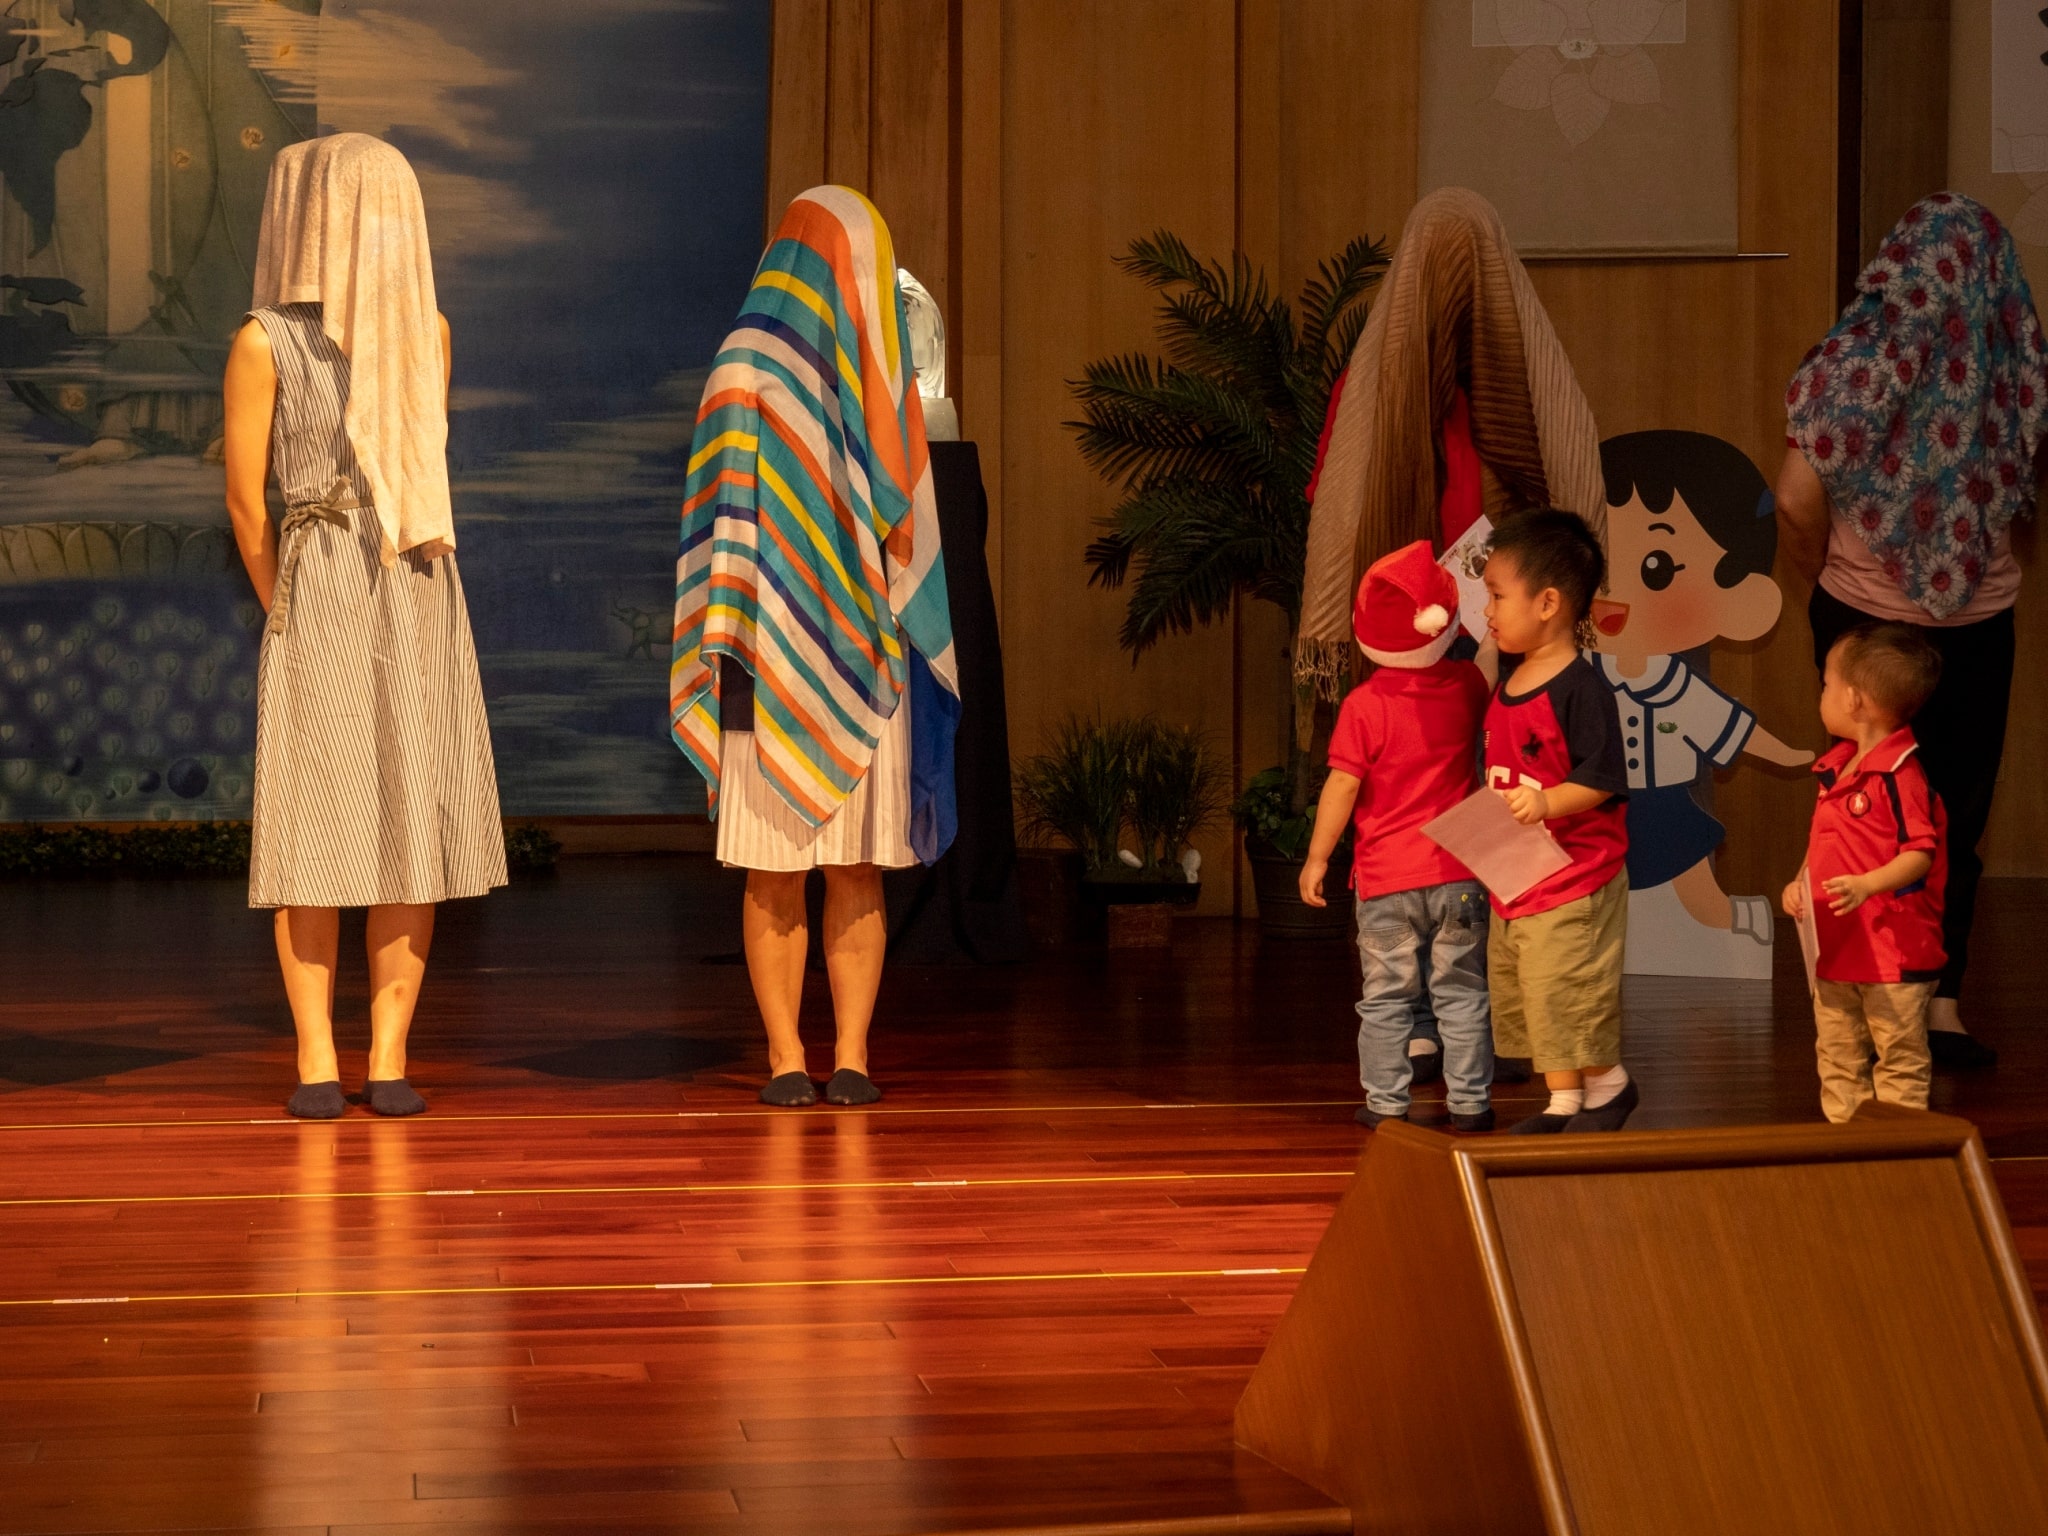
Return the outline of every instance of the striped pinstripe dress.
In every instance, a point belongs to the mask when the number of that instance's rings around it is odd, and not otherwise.
[[[279,383],[272,439],[273,469],[287,508],[280,536],[279,573],[259,662],[250,906],[335,907],[428,903],[481,894],[507,881],[493,756],[468,615],[453,552],[428,561],[410,552],[383,566],[378,522],[343,424],[350,362],[322,329],[320,305],[299,303],[254,312],[270,341]]]

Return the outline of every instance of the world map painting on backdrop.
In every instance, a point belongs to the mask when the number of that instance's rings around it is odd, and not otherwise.
[[[765,176],[769,6],[733,0],[0,0],[0,559],[0,820],[245,818],[250,807],[256,638],[261,621],[226,525],[219,460],[220,381],[229,341],[247,309],[267,171],[278,148],[321,132],[364,131],[390,140],[414,162],[428,211],[440,302],[455,336],[450,445],[460,558],[483,671],[504,808],[511,815],[660,813],[702,809],[702,788],[667,741],[665,677],[677,507],[695,407],[706,369],[758,259]]]

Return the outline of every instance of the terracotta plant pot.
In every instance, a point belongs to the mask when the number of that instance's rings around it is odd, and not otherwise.
[[[1246,852],[1252,867],[1262,937],[1287,940],[1349,940],[1355,932],[1353,905],[1348,888],[1351,870],[1349,847],[1340,847],[1324,879],[1325,908],[1311,908],[1299,898],[1299,879],[1304,860],[1283,858],[1247,841]]]
[[[1165,902],[1119,903],[1106,907],[1106,945],[1110,950],[1164,948],[1170,945],[1175,907]]]

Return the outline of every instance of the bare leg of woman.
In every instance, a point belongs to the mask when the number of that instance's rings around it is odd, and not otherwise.
[[[743,940],[750,979],[768,1038],[771,1078],[804,1071],[806,1063],[799,1022],[808,939],[803,872],[754,871],[749,871],[743,907]]]
[[[371,992],[370,1005],[371,1038],[367,1076],[371,1082],[391,1082],[407,1077],[407,1040],[424,973],[433,934],[436,910],[433,905],[391,905],[372,906],[367,916],[366,935]]]
[[[338,941],[338,912],[333,908],[285,907],[274,913],[274,936],[284,984],[297,1035],[297,1067],[301,1084],[336,1082],[339,1075],[332,1016]]]
[[[824,945],[835,1015],[835,1069],[846,1069],[866,1075],[868,1062],[867,1041],[883,969],[887,940],[881,871],[871,864],[827,868],[824,919]]]

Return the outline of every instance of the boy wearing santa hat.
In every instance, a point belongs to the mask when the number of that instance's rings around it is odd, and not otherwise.
[[[1305,903],[1321,908],[1329,859],[1349,822],[1354,831],[1353,882],[1364,984],[1358,1005],[1360,1071],[1368,1102],[1356,1114],[1364,1126],[1407,1116],[1412,1074],[1409,1041],[1417,1005],[1426,999],[1439,1024],[1450,1122],[1464,1132],[1491,1130],[1493,1054],[1486,960],[1488,894],[1467,869],[1419,830],[1464,799],[1478,786],[1477,747],[1490,689],[1473,663],[1445,659],[1456,633],[1457,587],[1421,540],[1375,562],[1363,577],[1354,609],[1354,633],[1375,672],[1345,697],[1330,745],[1328,773],[1299,887]]]

